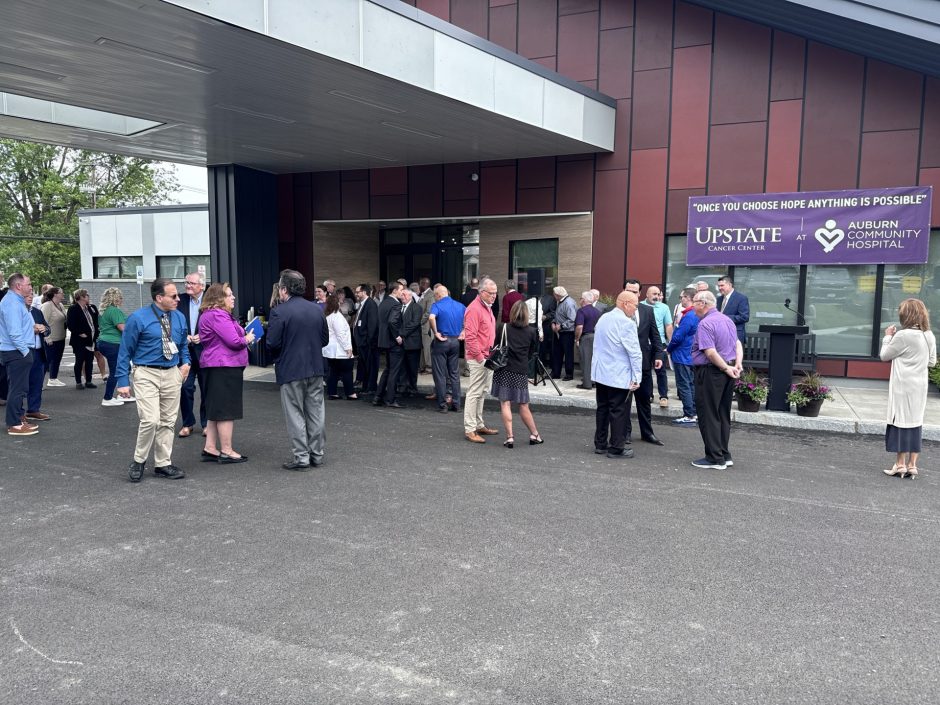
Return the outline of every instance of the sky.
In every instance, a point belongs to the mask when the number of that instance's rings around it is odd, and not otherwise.
[[[182,164],[173,164],[167,163],[163,165],[176,167],[176,174],[179,184],[179,189],[170,195],[170,203],[193,204],[208,203],[207,170],[203,167],[198,167]]]

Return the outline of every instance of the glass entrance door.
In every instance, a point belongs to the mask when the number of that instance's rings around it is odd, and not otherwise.
[[[479,232],[477,224],[466,225],[387,229],[382,231],[381,246],[382,279],[388,283],[402,277],[410,283],[419,281],[423,277],[427,277],[432,284],[440,282],[447,286],[454,298],[459,298],[468,280],[476,276],[478,267]]]

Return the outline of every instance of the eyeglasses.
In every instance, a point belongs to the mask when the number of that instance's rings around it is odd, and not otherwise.
[[[692,302],[694,304],[704,304],[705,302],[703,300],[699,299],[693,299]]]
[[[180,299],[180,298],[179,294],[177,294],[169,295],[164,293],[160,295],[165,298],[170,298],[176,300]]]
[[[200,285],[200,282],[196,281],[197,282],[188,281],[189,280],[185,281],[185,283],[186,286],[196,286]]]

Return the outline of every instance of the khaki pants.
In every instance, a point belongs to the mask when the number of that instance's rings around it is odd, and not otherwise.
[[[484,401],[491,388],[493,372],[487,368],[481,363],[474,360],[468,360],[466,364],[469,371],[469,379],[464,406],[464,419],[465,433],[470,433],[485,426],[483,415]]]
[[[171,459],[176,422],[179,411],[181,388],[183,381],[179,368],[175,367],[164,369],[141,367],[135,367],[132,376],[134,391],[137,400],[136,405],[140,421],[134,457],[135,462],[145,463],[153,446],[155,467],[163,467],[171,464]]]

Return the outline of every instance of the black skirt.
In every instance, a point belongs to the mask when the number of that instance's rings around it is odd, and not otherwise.
[[[238,367],[204,367],[204,372],[206,384],[206,411],[208,419],[214,421],[229,421],[243,418],[243,376],[244,368]]]
[[[886,451],[896,453],[909,452],[920,453],[922,442],[922,427],[906,428],[901,428],[888,424],[886,429],[885,438]]]
[[[502,402],[507,401],[517,403],[529,403],[528,380],[525,374],[521,374],[504,367],[494,372],[491,391],[491,395],[497,398]]]

